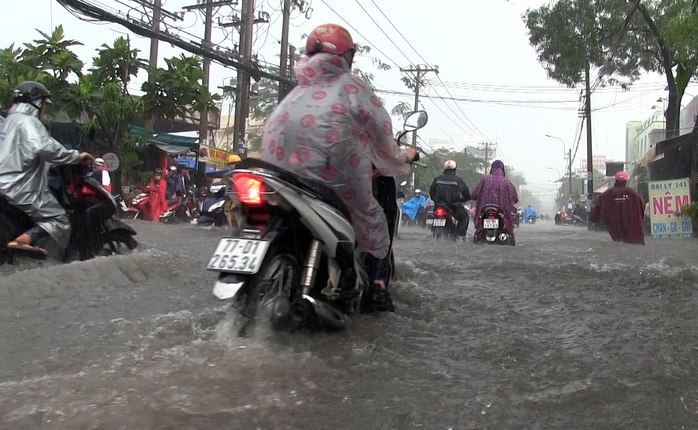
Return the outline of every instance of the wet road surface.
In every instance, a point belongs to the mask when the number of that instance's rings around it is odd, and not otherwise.
[[[173,226],[134,222],[143,249],[133,254],[65,265],[22,261],[17,267],[0,267],[0,429],[626,429],[698,429],[698,266],[695,262],[696,241],[649,241],[646,247],[610,243],[607,236],[571,227],[554,227],[549,223],[520,227],[515,248],[433,242],[424,230],[406,228],[396,246],[399,277],[392,290],[398,313],[353,318],[351,327],[343,333],[273,333],[259,326],[250,340],[233,337],[227,306],[210,295],[214,276],[203,269],[221,232],[200,230],[190,225]]]

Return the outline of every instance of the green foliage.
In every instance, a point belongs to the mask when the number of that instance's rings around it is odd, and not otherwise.
[[[599,68],[604,66],[605,75],[627,78],[624,84],[637,80],[640,75],[638,64],[626,55],[614,55],[612,61],[606,62],[610,48],[615,42],[622,26],[628,3],[622,0],[559,0],[549,5],[545,5],[535,9],[528,9],[522,17],[528,30],[530,43],[536,50],[539,62],[543,65],[549,77],[569,87],[573,87],[583,82],[586,67]]]
[[[693,221],[698,221],[698,202],[693,202],[689,204],[681,207],[681,209],[678,215],[684,217],[690,217]]]
[[[185,118],[198,122],[193,116],[194,112],[199,112],[205,107],[210,111],[217,113],[220,112],[214,102],[220,100],[220,95],[213,95],[201,83],[204,76],[201,59],[197,57],[182,55],[165,60],[166,68],[150,69],[150,79],[142,84],[142,90],[146,93],[141,100],[148,106],[147,116],[151,119],[171,119],[175,117]]]
[[[214,102],[217,98],[204,89],[199,81],[203,76],[201,61],[195,57],[182,57],[165,60],[169,68],[153,71],[155,82],[144,86],[146,94],[142,99],[136,99],[129,94],[128,87],[133,77],[146,68],[147,63],[139,57],[139,50],[132,48],[128,38],[118,37],[111,45],[103,44],[98,50],[87,73],[83,71],[85,65],[71,49],[82,44],[74,39],[66,39],[62,26],[58,26],[49,34],[37,30],[42,38],[26,44],[21,49],[11,45],[0,54],[0,101],[5,106],[11,105],[11,90],[17,83],[27,80],[37,80],[45,84],[54,97],[53,114],[59,111],[68,115],[75,124],[83,127],[85,131],[94,130],[107,139],[102,146],[127,150],[143,144],[142,136],[131,136],[126,126],[138,118],[172,118],[176,116],[191,117],[192,110],[199,110],[206,103],[210,110],[217,111]]]
[[[639,4],[630,22],[626,32],[622,34],[623,22],[632,3],[624,0],[558,0],[551,4],[527,11],[523,17],[529,32],[530,43],[537,51],[539,60],[550,78],[571,87],[583,82],[583,73],[588,64],[592,69],[602,67],[608,83],[619,84],[624,88],[636,80],[643,71],[654,72],[666,77],[669,89],[667,113],[667,137],[678,136],[680,105],[686,87],[698,69],[698,20],[692,0],[645,0]]]

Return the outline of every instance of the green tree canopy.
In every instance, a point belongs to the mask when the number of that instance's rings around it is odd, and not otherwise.
[[[624,89],[637,80],[642,72],[654,72],[665,76],[669,90],[666,117],[666,137],[672,137],[679,134],[679,122],[680,104],[686,87],[696,72],[698,65],[698,16],[693,12],[691,0],[645,0],[639,3],[627,27],[624,22],[633,3],[623,0],[557,0],[551,4],[528,10],[523,17],[529,33],[529,39],[549,77],[565,85],[572,87],[582,83],[587,67],[600,72],[602,83],[620,84]]]

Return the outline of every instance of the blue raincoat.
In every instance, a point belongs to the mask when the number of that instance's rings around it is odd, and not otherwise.
[[[407,215],[411,219],[409,220],[414,220],[418,212],[420,206],[426,206],[426,197],[422,195],[418,196],[420,197],[415,196],[409,200],[401,204],[400,207],[403,213]]]
[[[532,207],[527,207],[524,212],[524,218],[527,223],[531,218],[536,217],[536,211],[531,208]]]

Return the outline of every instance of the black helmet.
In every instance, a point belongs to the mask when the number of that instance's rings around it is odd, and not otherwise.
[[[156,168],[153,170],[153,174],[156,175],[162,175],[163,172],[161,168]]]
[[[13,90],[13,103],[28,103],[33,105],[38,108],[44,103],[51,103],[51,93],[45,86],[38,82],[34,81],[26,81],[17,85]],[[34,103],[40,102],[42,103],[38,106]]]

